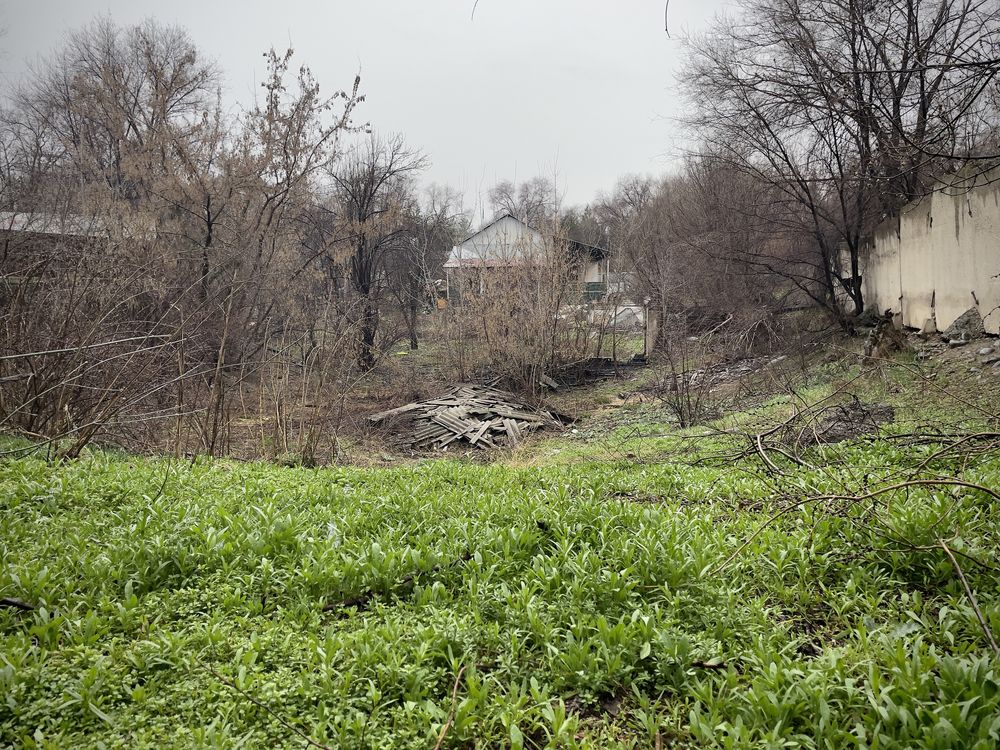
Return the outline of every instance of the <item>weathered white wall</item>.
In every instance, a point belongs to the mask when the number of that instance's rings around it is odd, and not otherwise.
[[[878,229],[863,265],[862,275],[867,304],[880,312],[888,310],[900,314],[904,325],[922,329],[932,320],[941,332],[969,308],[977,307],[988,332],[1000,335],[1000,174],[993,174],[994,183],[983,177],[970,189],[944,188],[905,208],[899,217],[889,220]]]
[[[543,251],[545,247],[544,239],[540,232],[529,227],[511,216],[505,216],[485,227],[452,249],[451,254],[444,264],[446,268],[462,266],[489,265],[503,265],[533,256]]]
[[[522,262],[543,258],[556,247],[543,234],[511,216],[507,215],[492,222],[453,248],[444,265],[448,286],[448,297],[452,298],[455,285],[461,275],[468,281],[475,278],[477,274],[473,269],[493,268],[501,271],[505,268]],[[595,261],[584,255],[578,264],[579,284],[592,284],[604,282],[608,263],[606,260]],[[481,286],[483,280],[481,274],[477,283]]]
[[[581,281],[585,283],[596,283],[605,281],[605,277],[606,261],[599,261],[589,260],[581,266]]]

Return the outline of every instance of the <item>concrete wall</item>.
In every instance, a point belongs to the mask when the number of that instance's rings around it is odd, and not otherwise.
[[[885,222],[876,232],[863,264],[862,276],[867,305],[881,313],[888,310],[901,315],[903,325],[923,329],[933,324],[941,332],[972,306],[978,309],[988,332],[1000,335],[1000,174],[992,174],[993,182],[982,176],[973,186],[945,187],[905,208],[898,217]]]

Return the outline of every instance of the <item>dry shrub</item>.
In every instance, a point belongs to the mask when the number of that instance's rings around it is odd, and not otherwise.
[[[505,387],[528,394],[537,394],[542,378],[563,366],[586,358],[596,346],[595,326],[589,319],[580,288],[578,266],[559,244],[550,243],[530,260],[515,261],[503,266],[462,270],[457,286],[461,289],[461,301],[448,309],[441,329],[447,343],[444,360],[462,380],[478,376],[494,379]]]

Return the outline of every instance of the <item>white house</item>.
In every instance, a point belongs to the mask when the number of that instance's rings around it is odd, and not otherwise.
[[[593,300],[602,298],[606,294],[609,268],[608,254],[605,250],[569,239],[546,235],[509,214],[505,214],[486,225],[454,247],[444,265],[447,283],[449,304],[460,303],[460,280],[468,285],[478,279],[481,286],[485,274],[494,273],[517,266],[530,264],[539,260],[553,247],[564,247],[578,268],[581,293],[585,299]]]

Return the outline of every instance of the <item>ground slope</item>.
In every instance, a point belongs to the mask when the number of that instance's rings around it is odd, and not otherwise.
[[[1000,666],[987,633],[1000,631],[997,521],[1000,458],[995,450],[946,450],[953,438],[917,439],[910,424],[892,434],[806,450],[794,462],[774,452],[771,466],[738,435],[716,435],[666,462],[586,461],[575,443],[572,465],[520,467],[435,461],[394,469],[292,469],[224,461],[181,463],[100,452],[60,465],[27,456],[0,462],[0,597],[18,600],[0,611],[0,744],[30,747],[302,747],[308,741],[326,747],[774,747],[991,748],[1000,743]]]

